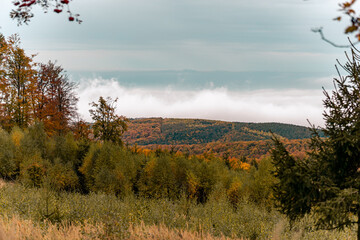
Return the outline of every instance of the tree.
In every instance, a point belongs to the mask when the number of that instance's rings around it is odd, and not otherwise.
[[[345,65],[341,65],[346,72],[347,76],[341,76],[339,71],[339,78],[334,79],[335,90],[330,94],[324,90],[325,99],[324,104],[325,110],[323,114],[325,122],[325,127],[319,129],[325,134],[325,138],[319,137],[319,130],[312,128],[314,134],[310,143],[310,150],[306,159],[299,159],[292,157],[278,139],[274,139],[275,146],[271,151],[273,162],[275,167],[274,174],[279,181],[274,188],[274,194],[278,202],[279,209],[289,217],[292,222],[310,212],[314,213],[317,227],[328,229],[343,229],[354,224],[358,226],[357,238],[360,239],[360,97],[360,56],[358,50],[352,49],[352,54]]]
[[[6,39],[0,33],[0,123],[3,128],[10,131],[13,126],[18,126],[24,129],[36,120],[44,122],[45,127],[49,134],[58,133],[62,133],[69,129],[69,123],[76,114],[76,105],[78,100],[74,91],[76,87],[75,83],[70,82],[68,77],[61,67],[50,61],[46,64],[41,64],[33,63],[33,56],[27,56],[24,51],[20,46],[20,40],[18,36],[14,35]]]
[[[39,64],[38,77],[36,85],[36,91],[35,95],[37,99],[36,103],[34,106],[35,118],[40,121],[44,122],[45,128],[49,133],[58,133],[60,134],[66,132],[69,128],[71,119],[76,116],[76,106],[78,99],[74,91],[76,87],[75,83],[69,81],[69,79],[63,68],[50,61],[46,64]]]
[[[83,22],[79,18],[79,14],[73,14],[70,9],[70,0],[14,0],[13,3],[16,8],[10,12],[10,17],[18,21],[18,25],[24,24],[28,24],[28,23],[34,16],[32,9],[35,6],[39,6],[46,12],[50,10],[58,14],[66,10],[68,14],[68,20],[72,22],[75,21],[79,23]]]
[[[73,121],[71,126],[71,130],[73,133],[76,140],[83,140],[88,141],[90,138],[91,131],[90,128],[90,124],[79,118],[74,121]]]
[[[97,103],[93,102],[90,104],[94,109],[89,110],[89,111],[94,122],[93,126],[92,126],[95,138],[98,138],[103,141],[110,141],[114,143],[122,144],[121,136],[127,129],[127,125],[128,119],[123,116],[119,116],[115,114],[116,107],[115,106],[117,99],[113,100],[109,97],[106,99],[100,97]]]
[[[34,70],[33,57],[35,56],[27,56],[22,48],[20,48],[20,38],[16,35],[9,37],[7,41],[2,40],[1,58],[1,66],[0,83],[1,119],[2,127],[9,128],[16,125],[22,128],[24,128],[28,126],[31,120],[33,112],[31,111],[31,107],[34,102],[34,94],[36,79],[36,71]]]

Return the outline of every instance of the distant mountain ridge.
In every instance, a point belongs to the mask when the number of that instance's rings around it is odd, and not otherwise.
[[[162,145],[198,144],[216,142],[257,141],[271,139],[271,132],[277,135],[289,139],[305,139],[311,137],[311,131],[306,127],[289,124],[277,123],[255,123],[233,122],[197,119],[154,118],[141,118],[139,119],[131,119],[129,125],[128,131],[124,135],[124,141],[130,144],[147,145],[157,144]]]

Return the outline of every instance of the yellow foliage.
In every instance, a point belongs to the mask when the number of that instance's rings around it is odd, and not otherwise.
[[[250,169],[250,164],[249,164],[245,162],[240,161],[239,159],[234,157],[230,157],[229,160],[228,160],[232,169],[239,169],[246,170],[246,171]]]
[[[11,137],[12,141],[16,147],[19,147],[22,139],[23,139],[24,135],[23,131],[19,128],[18,127],[14,127],[11,133]]]
[[[142,149],[142,153],[147,157],[151,154],[152,150],[148,149]]]
[[[236,205],[239,201],[241,197],[242,182],[238,179],[235,179],[231,184],[228,190],[227,191],[227,195],[231,204]]]
[[[177,151],[175,154],[176,157],[180,157],[184,155],[183,154],[181,151]]]
[[[88,153],[84,159],[83,162],[82,166],[79,169],[80,172],[86,176],[87,175],[89,176],[91,172],[94,167],[94,160],[93,160],[95,152],[99,151],[101,148],[101,143],[97,142],[97,143],[92,145]]]
[[[240,168],[244,170],[249,170],[250,168],[250,164],[249,164],[245,162],[240,162]]]
[[[149,161],[148,161],[146,165],[144,170],[145,172],[148,176],[152,175],[152,171],[153,172],[155,167],[157,163],[157,159],[155,158],[153,158]]]
[[[189,171],[188,171],[186,175],[187,175],[187,191],[190,199],[193,199],[195,196],[200,183],[199,184],[199,179],[195,176],[193,172]]]

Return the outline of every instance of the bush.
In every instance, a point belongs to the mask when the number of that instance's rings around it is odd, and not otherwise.
[[[41,156],[37,154],[37,155],[30,156],[26,159],[20,164],[20,176],[21,182],[30,187],[40,187],[42,184],[47,171],[46,172],[47,168],[48,162],[47,162],[41,158]]]
[[[65,164],[58,158],[54,159],[54,163],[49,166],[47,172],[47,178],[51,188],[57,191],[67,190],[68,191],[73,191],[77,189],[79,185],[79,180],[73,168],[73,166],[71,162],[69,162]]]

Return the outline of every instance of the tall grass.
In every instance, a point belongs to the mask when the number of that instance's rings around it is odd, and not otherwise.
[[[103,224],[92,225],[88,224],[76,225],[72,224],[59,226],[54,224],[48,223],[46,224],[46,228],[41,224],[19,218],[17,215],[10,218],[0,218],[0,239],[3,240],[72,240],[109,239],[115,237],[113,236],[106,235]],[[222,236],[223,237],[215,237],[207,233],[199,232],[192,232],[184,230],[169,229],[164,225],[155,225],[147,226],[143,223],[139,225],[129,227],[127,239],[132,240],[154,239],[159,240],[193,240],[197,239],[218,240],[230,240],[230,238]]]
[[[218,190],[214,191],[205,204],[199,204],[184,197],[176,200],[138,198],[130,195],[121,199],[113,195],[98,193],[91,193],[87,195],[83,195],[76,193],[59,193],[43,188],[28,188],[18,184],[5,184],[0,191],[0,239],[224,239],[228,238],[249,239],[351,239],[355,237],[354,232],[348,229],[344,232],[330,231],[316,231],[313,227],[313,222],[310,216],[298,222],[290,229],[286,219],[276,211],[270,208],[265,208],[244,199],[237,204],[235,208],[227,199],[226,194]],[[168,238],[161,238],[161,236],[173,236]],[[6,238],[1,236],[11,236]]]
[[[101,225],[93,225],[89,224],[77,225],[72,224],[70,225],[59,225],[48,223],[41,223],[23,219],[18,216],[7,217],[3,216],[0,220],[0,240],[61,240],[67,239],[71,240],[84,239],[100,239],[100,237],[103,233],[103,229]]]
[[[4,216],[17,216],[37,222],[47,221],[56,224],[103,224],[105,233],[121,237],[127,237],[129,226],[148,225],[162,225],[172,229],[181,229],[191,232],[203,232],[215,236],[222,236],[266,239],[271,235],[273,226],[281,216],[274,211],[258,209],[255,204],[244,202],[235,210],[226,198],[225,194],[218,193],[211,196],[206,204],[198,204],[185,198],[177,200],[137,198],[131,195],[120,199],[113,195],[92,193],[88,195],[83,195],[76,193],[58,193],[45,189],[27,188],[18,184],[0,188],[0,213]]]

